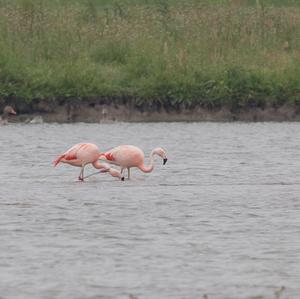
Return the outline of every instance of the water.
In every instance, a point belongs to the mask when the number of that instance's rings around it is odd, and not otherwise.
[[[188,298],[223,298],[299,298],[300,290],[300,201],[300,123],[177,123],[133,124],[121,123],[117,124],[73,124],[63,125],[53,124],[31,125],[12,124],[0,128],[0,182],[0,299],[121,299],[136,296],[140,299]],[[82,183],[76,181],[80,169],[66,165],[52,166],[50,161],[74,144],[83,141],[95,142],[102,150],[121,144],[138,144],[148,155],[153,147],[160,146],[167,150],[169,161],[164,167],[158,158],[153,174],[145,174],[137,170],[132,170],[132,180],[123,182],[106,174],[94,176]],[[281,296],[273,294],[282,286],[286,287]],[[90,166],[85,174],[95,171]]]

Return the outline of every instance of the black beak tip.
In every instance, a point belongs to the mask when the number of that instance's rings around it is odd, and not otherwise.
[[[120,179],[123,181],[126,179],[123,177]]]
[[[164,159],[163,160],[163,165],[165,165],[167,163],[168,159],[166,158]]]

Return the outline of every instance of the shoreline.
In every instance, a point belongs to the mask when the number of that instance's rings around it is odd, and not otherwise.
[[[273,5],[271,0],[261,1],[210,1],[179,0],[165,1],[116,1],[95,1],[77,0],[67,5],[59,1],[56,6],[49,0],[42,1],[26,0],[3,1],[1,6],[0,39],[1,43],[0,54],[1,75],[0,86],[0,110],[3,103],[14,102],[19,113],[31,115],[17,118],[21,121],[41,113],[47,122],[101,122],[114,120],[119,121],[269,121],[299,120],[297,107],[288,108],[281,105],[300,105],[300,48],[300,5],[293,5],[294,0],[281,1],[280,5]]]
[[[115,101],[100,99],[88,100],[64,100],[58,101],[36,100],[29,103],[17,101],[11,101],[5,104],[11,104],[16,108],[18,115],[10,117],[10,122],[30,122],[35,119],[39,118],[42,122],[53,123],[69,123],[84,122],[89,123],[126,122],[200,122],[204,121],[221,122],[241,121],[244,122],[293,121],[300,121],[300,106],[293,104],[284,104],[277,107],[269,104],[263,107],[246,107],[234,110],[227,106],[207,108],[209,107],[196,106],[192,108],[155,106],[137,106],[129,102]]]

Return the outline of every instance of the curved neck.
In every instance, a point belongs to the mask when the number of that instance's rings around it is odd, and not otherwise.
[[[149,164],[147,167],[145,164],[140,165],[138,168],[144,172],[147,173],[152,172],[152,171],[154,168],[154,151],[152,151],[150,155],[150,159]]]
[[[104,168],[103,164],[101,164],[98,160],[93,163],[91,164],[97,169],[103,169]]]

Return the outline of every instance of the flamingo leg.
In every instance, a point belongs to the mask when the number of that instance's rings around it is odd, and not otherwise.
[[[128,179],[130,179],[130,168],[128,166],[127,171],[128,169]]]
[[[83,164],[81,168],[81,170],[78,178],[80,181],[84,181],[84,168],[86,164]]]

